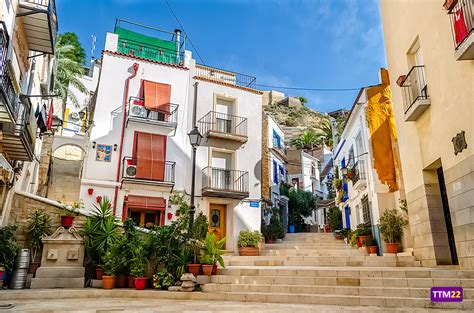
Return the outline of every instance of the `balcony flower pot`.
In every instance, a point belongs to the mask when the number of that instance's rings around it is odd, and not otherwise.
[[[259,248],[257,247],[240,247],[239,250],[239,255],[242,256],[259,256]],[[203,271],[204,269],[204,264],[203,266]]]
[[[63,215],[62,217],[61,215],[61,223],[64,228],[70,228],[73,224],[73,222],[75,218],[75,216],[67,216]]]
[[[135,277],[133,276],[128,276],[128,288],[135,288]]]
[[[400,244],[396,243],[387,243],[387,253],[389,253],[396,254],[398,251],[398,245]]]
[[[102,267],[97,267],[96,270],[96,279],[98,280],[102,280],[104,275],[104,269],[100,268]]]
[[[202,266],[203,274],[209,276],[213,275],[212,274],[213,269],[214,265],[210,264],[211,265],[207,264],[203,264]]]
[[[127,275],[122,273],[118,275],[117,275],[115,279],[115,287],[118,288],[126,288],[128,286],[128,282]]]
[[[40,262],[30,262],[28,270],[28,273],[31,274],[35,275],[35,274],[37,270],[40,265]]]
[[[144,290],[146,286],[148,278],[146,277],[136,277],[135,280],[135,289],[138,290]]]
[[[200,274],[201,270],[201,264],[188,264],[187,266],[188,272],[192,273],[193,275],[197,277]]]
[[[99,203],[102,201],[102,196],[97,196],[96,198],[96,202]]]
[[[368,247],[369,249],[369,253],[372,254],[377,254],[378,248],[378,246],[370,246]]]
[[[103,289],[112,289],[114,288],[115,280],[115,276],[111,276],[103,275],[102,277],[103,285]]]
[[[92,188],[88,188],[87,191],[89,196],[91,196],[93,193],[94,189]]]
[[[289,233],[295,233],[295,225],[289,225]]]

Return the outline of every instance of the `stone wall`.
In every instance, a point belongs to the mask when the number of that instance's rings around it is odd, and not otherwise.
[[[18,225],[19,227],[17,234],[17,239],[21,247],[26,247],[26,235],[25,230],[29,222],[29,216],[35,209],[44,209],[50,216],[52,220],[52,230],[54,230],[60,226],[60,217],[58,209],[62,207],[58,202],[37,196],[24,193],[15,193],[13,197],[10,212],[8,219],[8,225]],[[74,224],[78,229],[82,228],[83,223],[85,220],[85,216],[80,215],[75,218]]]
[[[41,155],[39,168],[38,175],[38,185],[37,194],[42,197],[46,197],[48,192],[49,174],[50,166],[53,140],[54,136],[44,136],[41,151]]]
[[[80,179],[80,172],[82,164],[82,160],[66,160],[54,157],[53,158],[51,169],[50,182],[47,194],[48,198],[63,202],[70,203],[77,202],[79,201],[80,187],[81,180]]]

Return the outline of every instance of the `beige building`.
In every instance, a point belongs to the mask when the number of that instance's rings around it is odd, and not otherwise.
[[[474,0],[446,1],[449,10],[443,7],[443,1],[425,0],[381,0],[381,10],[388,66],[390,72],[394,78],[392,84],[394,110],[398,132],[402,168],[415,256],[426,266],[457,264],[466,269],[474,268],[474,92],[474,32],[473,28]]]

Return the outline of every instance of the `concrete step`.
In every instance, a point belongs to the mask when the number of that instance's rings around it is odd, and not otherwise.
[[[57,267],[53,268],[43,267],[39,267],[37,270],[35,277],[38,278],[80,278],[84,279],[85,272],[85,268],[69,267]]]
[[[474,279],[474,271],[470,270],[449,270],[433,268],[420,267],[422,268],[404,267],[391,268],[389,267],[375,267],[371,268],[357,267],[280,267],[242,266],[231,266],[220,269],[220,276],[230,275],[235,276],[270,276],[315,277],[356,277],[389,278],[421,278],[444,279],[448,278],[455,279]]]
[[[248,257],[234,256],[224,256],[225,264],[229,266],[314,266],[377,266],[381,267],[386,266],[390,267],[403,266],[420,266],[419,262],[415,260],[413,256],[403,256],[399,257],[395,255],[391,256],[377,256],[373,255],[367,256],[300,256],[263,255],[259,256]]]
[[[31,284],[31,289],[37,289],[58,288],[84,288],[84,278],[33,278]]]
[[[276,276],[245,276],[223,275],[211,276],[211,283],[222,284],[241,284],[264,285],[298,285],[321,286],[349,286],[372,287],[401,287],[430,288],[434,286],[461,286],[465,288],[474,288],[474,279],[470,278],[410,278],[378,277],[320,277]]]
[[[344,249],[327,249],[323,250],[293,249],[265,249],[261,251],[261,255],[274,256],[362,256],[366,254],[365,250],[353,249],[348,250]]]
[[[469,310],[474,309],[474,300],[465,300],[461,303],[455,303],[441,302],[435,303],[431,302],[429,298],[388,297],[378,296],[360,296],[325,294],[300,294],[282,293],[260,292],[216,292],[207,294],[212,295],[208,299],[212,297],[219,298],[224,298],[228,301],[262,302],[275,303],[306,304],[318,304],[344,306],[370,306],[402,308],[427,308],[450,309],[461,309]]]
[[[281,242],[283,243],[267,244],[263,245],[263,249],[306,249],[315,250],[313,249],[320,250],[329,249],[329,250],[333,249],[346,250],[358,250],[355,248],[353,248],[349,245],[342,243],[341,244],[337,243],[316,243],[294,242]]]
[[[430,288],[406,287],[371,287],[349,286],[334,286],[302,285],[282,285],[260,284],[218,284],[212,283],[202,286],[203,292],[252,292],[287,293],[291,294],[336,295],[371,296],[394,297],[421,298],[430,298]],[[464,299],[474,299],[474,288],[464,288],[463,292]]]

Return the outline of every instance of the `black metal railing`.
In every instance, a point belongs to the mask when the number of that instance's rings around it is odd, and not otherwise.
[[[118,41],[117,52],[136,57],[154,61],[182,66],[184,65],[184,52],[179,52],[175,50],[172,50],[150,44],[141,42],[139,42],[128,39],[119,38]]]
[[[178,113],[178,104],[169,103],[161,105],[159,109],[147,109],[145,99],[136,97],[130,97],[129,102],[127,113],[128,117],[132,117],[150,121],[155,121],[173,123],[177,123]]]
[[[227,169],[212,167],[207,167],[202,170],[202,190],[214,190],[230,192],[249,193],[249,177],[248,172],[244,171]]]
[[[230,134],[247,137],[247,118],[213,111],[211,111],[204,116],[198,121],[199,127],[201,134],[206,134],[210,132],[214,132]]]
[[[19,153],[23,154],[24,153],[19,151],[24,151],[28,156],[29,160],[32,160],[34,156],[34,142],[33,138],[28,130],[28,124],[27,120],[23,120],[15,124],[16,123],[11,123],[3,124],[2,133],[3,131],[4,136],[9,137],[15,137],[19,139],[21,143],[22,147],[12,147],[14,146],[5,147],[5,150],[13,149],[12,155]]]
[[[175,183],[175,166],[176,162],[141,158],[124,156],[123,160],[122,173],[122,178],[126,179],[147,181],[154,182],[158,182]]]
[[[425,77],[424,65],[417,66],[413,66],[405,78],[402,85],[401,84],[404,100],[404,110],[405,114],[407,113],[415,102],[419,100],[425,100],[429,99],[428,88]]]
[[[22,5],[26,5],[33,8],[38,9],[38,8],[48,12],[51,29],[52,46],[54,47],[56,40],[58,30],[57,15],[55,0],[20,0],[20,4]]]
[[[352,183],[355,184],[360,180],[365,180],[366,178],[365,163],[362,161],[356,161],[351,171],[352,171]]]
[[[449,14],[451,23],[451,27],[455,49],[457,50],[460,46],[469,36],[474,30],[474,2],[471,0],[458,0],[454,8],[449,11]]]
[[[195,76],[204,78],[206,79],[233,85],[237,85],[243,87],[249,88],[256,89],[256,77],[251,76],[244,74],[230,71],[206,66],[200,64],[196,64],[196,72]]]

